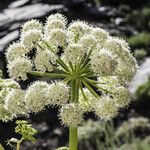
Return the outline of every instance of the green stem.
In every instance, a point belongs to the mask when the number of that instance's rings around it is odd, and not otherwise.
[[[82,68],[84,68],[87,64],[89,60],[89,58],[92,52],[92,50],[89,50],[89,51],[86,57],[85,58],[83,63],[82,64]]]
[[[20,144],[22,143],[18,142],[17,145],[17,146],[16,150],[20,150]]]
[[[68,72],[69,72],[69,68],[68,67],[59,56],[57,60],[57,61],[60,66]]]
[[[78,148],[78,127],[73,127],[75,128],[71,127],[69,129],[69,150],[77,150]],[[79,86],[80,82],[79,79],[73,79],[71,83],[71,102],[77,103],[78,102],[79,94]]]
[[[67,66],[59,56],[56,57],[58,57],[57,62],[62,68],[68,72],[69,70],[68,66]],[[45,41],[42,42],[48,47],[50,51],[56,55],[51,46]],[[42,48],[39,44],[37,45]]]
[[[83,97],[86,102],[90,105],[90,104],[84,92],[81,81],[80,84],[80,89]]]
[[[93,95],[97,98],[99,98],[99,96],[92,88],[83,78],[82,81],[82,82]]]
[[[63,81],[67,84],[69,84],[71,80],[71,77],[66,77]]]
[[[87,78],[85,78],[85,81],[94,87],[103,91],[107,93],[114,94],[114,93],[106,89],[101,87],[102,86],[99,86],[92,82]]]
[[[22,137],[17,143],[16,150],[20,150],[20,146],[21,144],[24,139]]]
[[[77,150],[78,148],[77,149],[78,145],[78,130],[79,129],[70,127],[69,132],[69,150]]]
[[[53,78],[65,78],[70,76],[68,74],[56,73],[44,73],[36,71],[31,71],[33,72],[29,72],[28,74],[36,76],[39,76]]]

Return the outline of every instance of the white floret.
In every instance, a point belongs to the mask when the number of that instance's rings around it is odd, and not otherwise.
[[[43,33],[42,35],[41,31],[34,29],[32,30],[31,30],[27,32],[24,33],[26,34],[22,34],[21,39],[21,41],[24,47],[30,51],[31,50],[34,48],[36,48],[37,44],[37,43],[41,41],[43,37]]]
[[[67,36],[65,31],[61,29],[56,29],[52,30],[47,38],[47,42],[51,44],[50,45],[58,47],[58,46],[63,47],[65,47],[67,43]]]
[[[78,42],[78,41],[81,37],[90,33],[91,32],[91,28],[86,22],[82,21],[75,21],[71,23],[68,28],[68,36],[69,42],[74,43]]]
[[[87,88],[83,88],[83,94],[80,90],[79,97],[79,104],[81,108],[82,108],[84,112],[88,112],[93,111],[93,108],[97,100],[94,96]]]
[[[57,105],[60,106],[67,103],[69,99],[70,95],[69,87],[64,83],[62,82],[56,82],[54,83],[53,83],[50,85],[48,95],[50,96],[48,96],[49,98],[48,103],[53,106]]]
[[[93,50],[95,50],[98,43],[95,39],[94,36],[90,35],[86,35],[84,36],[80,39],[78,43],[83,45],[84,48],[87,53],[89,50],[95,51]]]
[[[67,24],[67,20],[65,16],[59,13],[54,13],[56,14],[52,14],[47,18],[47,22],[50,22],[54,20],[59,20],[63,22],[65,24]]]
[[[104,76],[113,75],[113,71],[114,72],[116,68],[118,63],[117,64],[117,60],[114,59],[110,52],[104,49],[102,50],[93,52],[93,55],[92,53],[90,64],[91,62],[91,68],[96,75],[100,76]]]
[[[112,98],[111,98],[108,96],[102,96],[97,102],[94,109],[95,109],[95,114],[100,118],[105,120],[109,120],[117,115],[118,111],[118,109]]]
[[[73,127],[77,127],[77,126],[82,124],[83,120],[82,115],[83,117],[83,112],[81,108],[78,104],[71,103],[69,104],[63,105],[61,109],[60,108],[60,113],[59,115],[62,122],[62,124],[66,125],[64,126]]]
[[[28,21],[23,24],[22,28],[21,32],[22,30],[22,34],[23,34],[31,30],[35,29],[42,32],[43,24],[42,26],[42,22],[41,24],[38,20],[34,19],[32,19]]]
[[[10,92],[8,94],[5,99],[5,105],[4,103],[5,108],[12,114],[15,115],[24,115],[26,114],[28,109],[27,108],[25,104],[25,91],[24,91],[20,89],[15,89]]]
[[[109,37],[109,33],[103,29],[99,28],[93,28],[92,30],[92,34],[95,38],[95,40],[100,44],[98,45],[103,46],[105,42],[108,38]]]
[[[28,107],[31,112],[33,112],[37,113],[43,110],[48,103],[48,98],[49,100],[48,94],[47,94],[49,86],[46,82],[41,81],[37,81],[35,82],[31,85],[28,88],[25,95],[25,103],[27,107]]]
[[[22,44],[18,42],[12,44],[7,48],[6,53],[6,57],[8,62],[10,62],[20,57],[24,57],[27,52],[28,54],[28,50],[24,48]]]
[[[81,60],[84,56],[86,52],[82,45],[80,44],[71,44],[67,46],[64,50],[64,56],[66,60],[72,62],[73,64],[78,63],[80,63]]]
[[[55,55],[51,52],[47,50],[43,51],[41,51],[37,52],[36,56],[34,60],[34,63],[37,70],[41,72],[45,72],[47,71],[51,72],[53,69],[53,64],[57,63],[56,62],[56,58],[57,59]]]
[[[62,21],[58,20],[54,19],[56,20],[53,20],[49,22],[47,22],[44,29],[45,31],[44,32],[45,36],[48,36],[51,32],[53,29],[60,29],[64,30],[65,29],[65,25]]]
[[[19,58],[15,60],[8,64],[8,68],[9,76],[13,78],[13,79],[20,80],[26,80],[27,78],[27,72],[28,74],[31,70],[32,72],[32,64],[30,60],[25,58]]]

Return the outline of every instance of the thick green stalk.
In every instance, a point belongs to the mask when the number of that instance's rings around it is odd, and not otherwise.
[[[70,127],[69,132],[69,150],[77,150],[78,148],[78,128],[77,127],[71,128],[73,127]],[[79,80],[78,79],[74,79],[71,84],[72,89],[71,90],[71,102],[73,102],[77,103],[78,102],[79,94]]]
[[[70,127],[69,132],[69,150],[77,150],[78,148],[77,149],[78,145],[78,130],[79,129]]]

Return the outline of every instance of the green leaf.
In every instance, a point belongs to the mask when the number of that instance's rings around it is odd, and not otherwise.
[[[37,132],[38,131],[34,129],[31,125],[32,124],[28,124],[28,122],[23,120],[18,120],[17,122],[16,120],[17,127],[15,128],[15,132],[21,134],[23,139],[25,140],[29,140],[34,142],[35,140],[35,138],[33,137]]]

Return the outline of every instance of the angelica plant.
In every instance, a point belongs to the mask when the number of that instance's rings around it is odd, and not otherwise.
[[[22,120],[18,120],[17,122],[16,120],[17,127],[16,125],[15,132],[21,135],[21,139],[12,138],[8,141],[8,145],[11,145],[11,143],[15,143],[16,145],[16,150],[20,150],[20,146],[23,141],[28,140],[34,142],[35,140],[35,138],[33,136],[37,133],[37,129],[36,131],[30,124],[29,125],[27,121]]]
[[[11,44],[6,51],[7,65],[9,76],[16,81],[25,80],[30,76],[46,77],[50,79],[55,79],[52,83],[48,83],[45,81],[37,81],[32,83],[25,92],[20,91],[16,93],[12,93],[4,100],[5,106],[9,111],[9,107],[15,113],[14,117],[18,116],[17,114],[25,115],[29,113],[38,113],[46,108],[44,106],[51,106],[53,107],[58,106],[60,110],[58,115],[61,121],[61,123],[69,128],[69,150],[77,150],[78,138],[78,126],[84,122],[83,116],[85,112],[94,111],[96,116],[104,120],[108,120],[116,116],[120,108],[128,106],[131,100],[127,89],[127,85],[133,78],[137,69],[137,63],[130,51],[129,45],[122,39],[110,36],[107,31],[98,27],[94,27],[83,21],[74,21],[68,25],[66,17],[57,13],[58,14],[53,14],[48,17],[44,25],[37,20],[33,19],[27,22],[22,26],[20,40]],[[17,103],[17,110],[13,110],[16,106]]]

